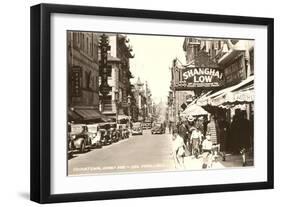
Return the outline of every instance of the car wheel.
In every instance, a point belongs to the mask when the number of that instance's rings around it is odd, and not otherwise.
[[[80,148],[80,152],[83,153],[85,152],[85,143],[84,140],[81,144]]]

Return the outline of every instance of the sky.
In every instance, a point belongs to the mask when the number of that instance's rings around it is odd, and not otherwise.
[[[183,49],[183,45],[184,37],[159,36],[145,35],[127,35],[130,41],[130,45],[132,46],[133,51],[132,53],[136,55],[133,59],[130,59],[130,69],[134,77],[131,81],[132,83],[136,83],[138,76],[144,84],[146,80],[151,90],[153,100],[158,104],[161,100],[166,103],[171,79],[171,74],[170,67],[172,66],[172,62],[174,58],[178,58],[184,65],[185,61],[185,57]]]

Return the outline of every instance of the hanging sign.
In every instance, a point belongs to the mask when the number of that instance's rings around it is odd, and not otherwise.
[[[206,88],[210,87],[210,88],[222,86],[223,82],[223,73],[217,68],[210,68],[206,67],[202,68],[198,67],[193,67],[195,68],[186,68],[182,69],[182,73],[181,82],[186,84],[186,87],[196,88],[197,87],[201,87]]]

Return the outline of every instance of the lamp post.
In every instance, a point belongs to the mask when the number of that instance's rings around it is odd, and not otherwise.
[[[129,123],[129,128],[131,132],[131,113],[130,109],[131,101],[131,97],[132,96],[128,95],[128,109]]]
[[[118,123],[118,113],[119,109],[118,109],[119,95],[119,91],[117,90],[115,90],[115,97],[116,111],[116,126]]]

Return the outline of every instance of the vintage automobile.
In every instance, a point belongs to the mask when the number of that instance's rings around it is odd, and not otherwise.
[[[125,137],[125,138],[129,138],[130,136],[130,132],[129,128],[127,124],[124,125],[123,133]]]
[[[120,140],[124,139],[123,135],[123,131],[122,124],[117,124],[116,135],[118,140]]]
[[[152,124],[151,121],[144,121],[142,124],[142,128],[145,129],[151,129],[152,128]]]
[[[119,139],[117,133],[118,135],[117,130],[117,126],[116,122],[110,122],[109,125],[110,126],[109,129],[109,134],[110,138],[112,141],[113,142],[117,142]]]
[[[101,139],[102,139],[101,133],[99,129],[100,129],[99,124],[89,124],[87,125],[88,129],[88,132],[87,132],[89,139],[90,137],[91,143],[91,147],[98,148],[102,147]]]
[[[161,134],[165,133],[165,131],[164,124],[162,123],[154,123],[151,130],[151,134]]]
[[[101,134],[101,142],[103,146],[106,145],[108,145],[112,143],[113,142],[112,137],[110,133],[110,124],[108,123],[100,123],[99,125],[100,129],[99,130]]]
[[[137,135],[135,134],[142,135],[143,134],[143,130],[141,122],[134,122],[136,123],[132,123],[132,135]]]
[[[69,150],[79,150],[79,152],[84,153],[87,149],[91,147],[91,141],[88,135],[88,127],[84,124],[72,124],[70,127],[71,132],[68,132],[68,146]]]
[[[118,124],[119,130],[121,137],[121,139],[129,138],[130,132],[130,131],[127,124]]]

